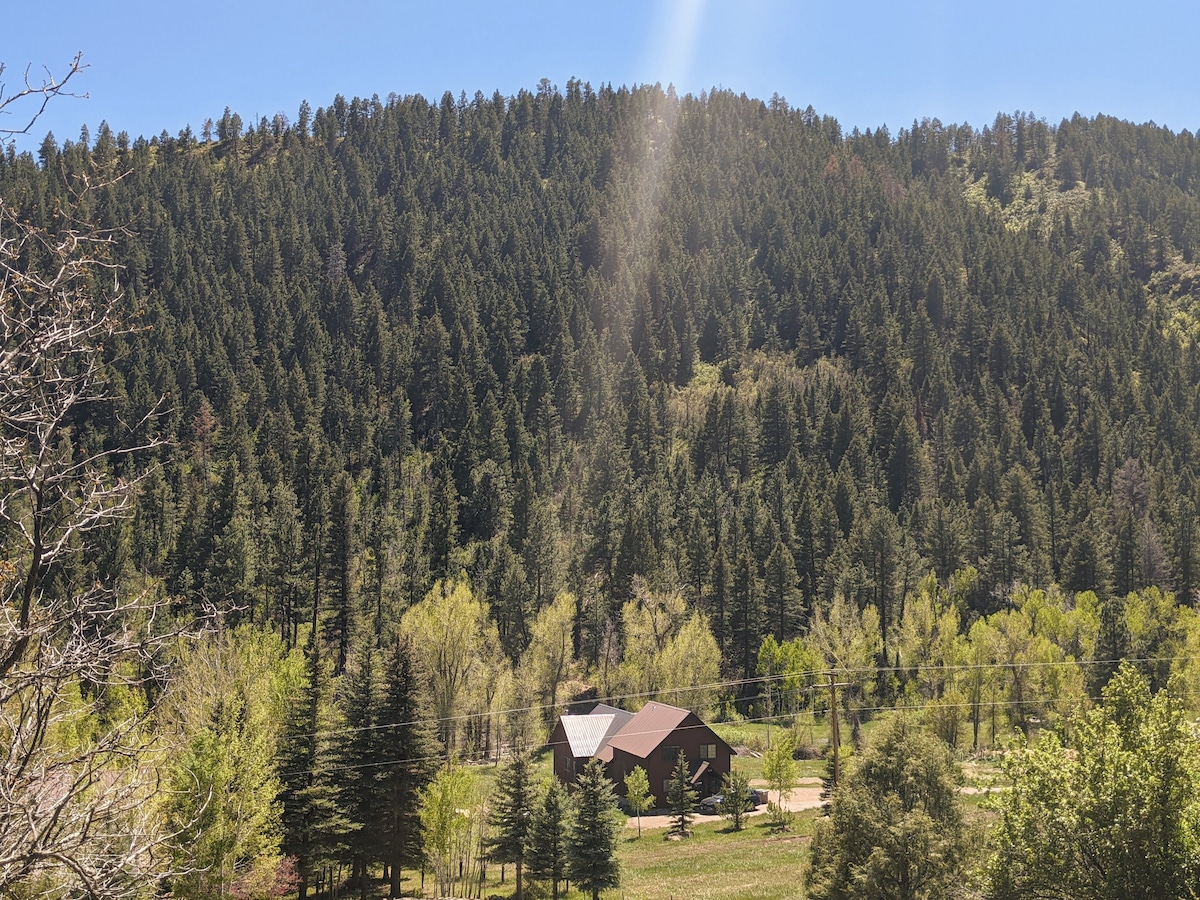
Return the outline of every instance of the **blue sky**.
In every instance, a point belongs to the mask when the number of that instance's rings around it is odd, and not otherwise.
[[[228,106],[250,122],[282,111],[292,119],[302,99],[323,107],[339,92],[347,97],[419,93],[436,100],[445,90],[511,94],[546,77],[561,87],[572,76],[599,86],[673,81],[680,93],[723,87],[765,99],[777,92],[794,105],[837,117],[845,130],[889,125],[893,132],[924,116],[981,126],[1001,111],[1028,110],[1054,123],[1074,112],[1105,113],[1138,122],[1153,120],[1177,130],[1200,130],[1200,3],[1154,0],[1133,3],[1008,0],[1002,3],[884,0],[833,3],[810,0],[647,0],[643,2],[440,2],[220,0],[129,0],[125,3],[12,1],[0,32],[0,55],[10,93],[28,63],[61,71],[78,50],[90,65],[77,84],[89,100],[59,100],[17,148],[35,150],[48,129],[61,141],[103,121],[134,136],[199,126]]]

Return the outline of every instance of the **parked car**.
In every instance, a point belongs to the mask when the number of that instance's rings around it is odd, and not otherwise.
[[[725,794],[718,793],[705,798],[699,803],[699,812],[707,814],[719,814],[725,801]],[[745,798],[745,810],[749,811],[755,809],[759,806],[768,802],[767,792],[751,788],[747,790]]]

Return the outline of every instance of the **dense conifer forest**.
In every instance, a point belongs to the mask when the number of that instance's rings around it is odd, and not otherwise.
[[[1132,658],[1156,690],[1174,673],[1200,682],[1193,606],[1200,593],[1200,149],[1194,135],[1097,116],[1049,123],[1029,113],[1002,114],[982,129],[930,120],[848,134],[831,116],[721,91],[682,98],[660,88],[541,84],[534,93],[345,99],[250,123],[229,110],[196,132],[133,139],[104,125],[30,154],[0,153],[0,196],[21,220],[46,225],[86,177],[96,184],[79,213],[97,227],[123,229],[105,261],[119,267],[123,329],[102,346],[109,402],[76,407],[65,438],[82,454],[145,445],[113,463],[115,478],[145,474],[129,515],[45,576],[45,591],[65,596],[92,582],[163,597],[174,625],[204,620],[207,638],[170,651],[129,706],[158,710],[149,729],[176,739],[168,820],[187,830],[200,865],[176,881],[179,894],[218,896],[285,856],[306,889],[335,858],[356,875],[381,862],[396,870],[420,858],[417,788],[430,780],[444,752],[468,761],[543,742],[555,714],[573,697],[657,697],[716,716],[757,718],[822,702],[797,688],[801,672],[849,671],[843,702],[853,727],[890,704],[926,706],[934,731],[961,750],[993,743],[998,730],[1037,731],[1096,699],[1121,658]],[[235,815],[192,788],[206,777],[228,795],[259,789],[237,843],[217,846],[205,818]]]

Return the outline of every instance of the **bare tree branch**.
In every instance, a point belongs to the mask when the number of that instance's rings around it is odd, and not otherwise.
[[[84,181],[73,201],[60,206],[47,226],[24,223],[0,197],[0,896],[84,897],[113,900],[145,894],[170,872],[170,840],[159,805],[158,756],[149,725],[152,708],[113,721],[111,697],[122,690],[144,696],[144,682],[157,677],[155,661],[178,634],[164,626],[165,598],[149,593],[129,596],[103,583],[66,588],[49,576],[69,569],[88,548],[91,533],[129,515],[141,475],[118,475],[130,455],[157,446],[129,436],[115,449],[90,450],[78,440],[73,426],[84,406],[107,401],[102,348],[108,339],[130,331],[117,314],[121,296],[110,250],[119,233],[90,228],[76,213],[92,186]],[[68,77],[1,100],[0,108],[29,93],[55,97],[80,66],[78,57]]]
[[[65,75],[57,79],[47,67],[42,68],[44,75],[40,83],[30,77],[30,67],[26,67],[22,81],[23,86],[10,94],[4,81],[0,81],[0,116],[17,114],[10,107],[18,105],[25,109],[17,122],[25,122],[22,127],[0,128],[0,140],[27,134],[44,112],[50,101],[56,97],[87,98],[87,94],[74,93],[66,89],[72,78],[88,66],[82,62],[81,51],[72,60]],[[0,61],[0,80],[7,67]]]

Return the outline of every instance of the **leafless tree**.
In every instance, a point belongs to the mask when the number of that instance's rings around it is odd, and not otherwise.
[[[124,704],[137,712],[114,715],[113,697],[140,698],[158,644],[169,637],[161,623],[162,601],[146,595],[131,596],[103,583],[70,584],[97,531],[129,513],[138,479],[118,476],[138,446],[93,450],[81,445],[74,426],[89,406],[106,401],[103,344],[124,329],[116,310],[121,297],[111,251],[117,236],[88,226],[76,213],[89,188],[86,181],[40,225],[23,221],[0,195],[0,896],[123,898],[149,893],[165,872],[166,840],[157,810],[154,756],[144,701]],[[0,106],[34,95],[44,106],[81,67],[77,56],[67,77],[7,97]]]
[[[24,70],[21,85],[10,93],[3,79],[7,67],[0,61],[0,116],[17,115],[13,127],[0,127],[0,139],[29,133],[33,126],[43,113],[52,99],[63,96],[81,98],[88,95],[75,93],[68,88],[69,82],[88,66],[82,62],[82,52],[74,57],[65,73],[60,77],[54,76],[49,69],[43,68],[41,80],[31,76],[31,66]]]

